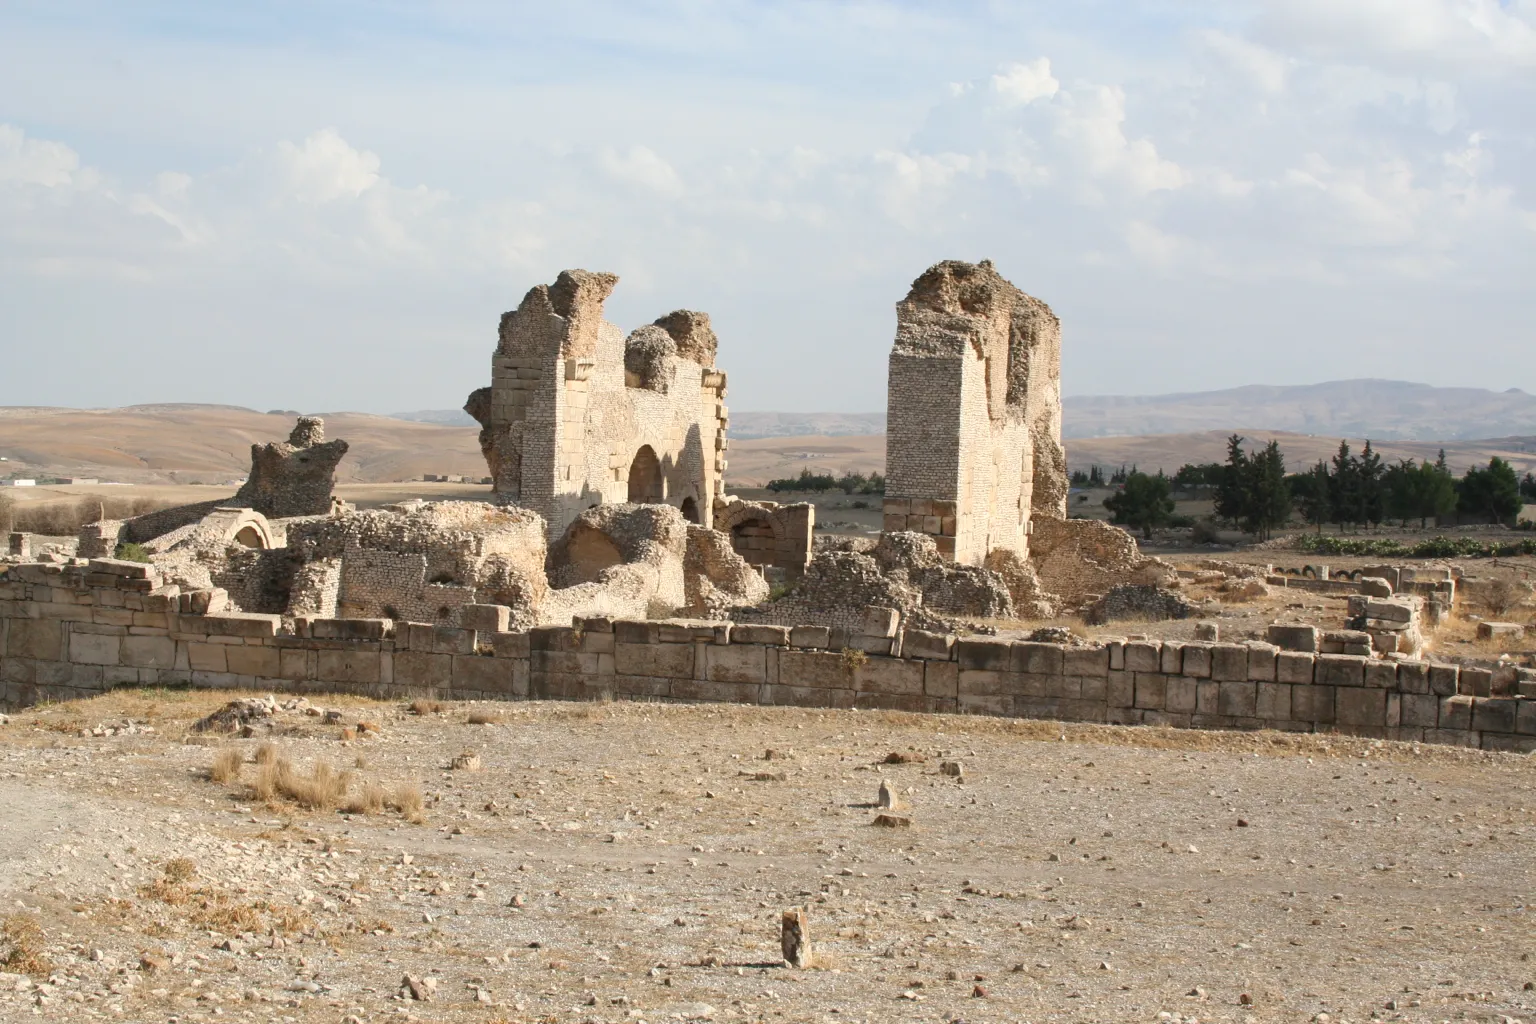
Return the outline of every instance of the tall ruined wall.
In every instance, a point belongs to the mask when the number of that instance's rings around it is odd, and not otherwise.
[[[723,493],[725,434],[725,375],[713,368],[716,339],[706,314],[677,310],[626,337],[602,316],[603,304],[617,283],[616,275],[575,270],[562,272],[554,285],[531,288],[517,309],[502,316],[490,387],[473,393],[464,408],[482,424],[480,440],[499,497],[533,510],[545,517],[550,542],[559,538],[579,513],[597,504],[633,501],[673,504],[695,521],[708,526],[714,497]]]
[[[900,628],[891,609],[869,609],[862,627],[744,625],[727,622],[582,620],[578,626],[511,632],[353,619],[299,618],[290,633],[279,615],[193,613],[208,592],[182,593],[145,564],[96,559],[87,567],[29,563],[0,572],[0,700],[14,707],[94,695],[118,686],[186,686],[274,691],[342,691],[383,698],[427,695],[481,699],[591,699],[600,697],[894,709],[1197,728],[1314,731],[1525,752],[1536,751],[1536,698],[1491,695],[1492,671],[1417,661],[1280,651],[1266,644],[1111,642],[1091,647],[969,639]],[[1519,691],[1536,693],[1536,682],[1521,680]],[[862,661],[844,656],[847,648],[866,652]]]
[[[331,510],[335,468],[348,451],[348,443],[342,440],[325,442],[323,420],[317,417],[300,417],[287,442],[252,445],[252,468],[247,480],[228,505],[252,508],[270,518],[324,515]]]
[[[1046,306],[1005,281],[985,260],[980,265],[945,260],[922,274],[897,308],[898,327],[889,362],[887,440],[886,531],[910,530],[932,534],[943,555],[964,564],[981,564],[992,549],[1027,552],[1029,522],[1039,484],[1035,451],[1037,433],[1059,445],[1059,332],[1045,330],[1056,322]],[[1043,495],[1056,491],[1049,465]],[[1060,496],[1064,515],[1065,464],[1062,458]],[[1054,457],[1051,447],[1045,446],[1048,464]]]

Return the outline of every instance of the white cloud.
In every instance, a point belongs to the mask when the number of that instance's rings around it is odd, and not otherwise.
[[[1128,139],[1124,132],[1126,94],[1122,88],[1113,86],[1088,86],[1064,95],[1055,133],[1081,163],[1082,168],[1093,178],[1113,180],[1136,195],[1182,187],[1188,179],[1186,172],[1176,163],[1160,156],[1155,145],[1146,138]]]
[[[1060,88],[1060,82],[1052,75],[1050,60],[1044,56],[1027,63],[1013,63],[991,78],[992,90],[1010,105],[1027,105],[1035,100],[1055,96]]]
[[[1293,60],[1267,48],[1226,32],[1212,29],[1199,32],[1196,37],[1214,54],[1263,93],[1278,94],[1284,90]]]
[[[1430,62],[1437,66],[1452,64],[1479,71],[1536,66],[1536,22],[1528,5],[1497,0],[1265,0],[1260,26],[1264,34],[1323,53],[1362,57],[1407,57]]]
[[[375,153],[354,149],[331,127],[311,133],[300,145],[284,140],[278,145],[278,164],[292,196],[304,203],[321,204],[343,199],[356,199],[379,182],[380,158]]]
[[[602,168],[614,179],[625,182],[639,185],[666,196],[679,196],[682,191],[682,182],[673,167],[652,149],[642,145],[634,145],[625,153],[621,154],[607,148],[603,151],[600,158]]]
[[[21,129],[7,124],[0,124],[0,185],[35,185],[51,188],[69,184],[79,167],[79,156],[73,149],[61,143],[45,140],[29,139]]]

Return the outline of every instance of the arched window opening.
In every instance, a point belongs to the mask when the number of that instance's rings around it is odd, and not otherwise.
[[[632,503],[641,503],[651,504],[663,502],[664,496],[660,462],[651,446],[645,444],[637,452],[631,465],[628,481],[628,501]]]
[[[685,519],[689,522],[695,524],[701,524],[697,502],[691,495],[684,498],[680,506],[680,511]]]

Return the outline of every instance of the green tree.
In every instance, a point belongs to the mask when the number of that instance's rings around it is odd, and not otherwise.
[[[1320,460],[1308,472],[1288,477],[1291,492],[1298,508],[1306,522],[1317,526],[1319,533],[1323,524],[1331,520],[1333,509],[1331,476],[1326,461]]]
[[[1485,517],[1491,522],[1509,521],[1517,516],[1521,508],[1519,479],[1513,467],[1506,461],[1496,456],[1491,458],[1487,468],[1470,468],[1462,479],[1457,509],[1460,513],[1478,517]]]
[[[1520,485],[1520,492],[1522,499],[1526,502],[1536,502],[1536,474],[1528,471],[1521,480]]]
[[[1358,523],[1360,506],[1359,461],[1352,455],[1347,441],[1341,440],[1338,451],[1332,460],[1331,485],[1332,513],[1331,518],[1342,527],[1346,524]]]
[[[1276,440],[1271,440],[1258,454],[1249,460],[1250,483],[1248,487],[1249,505],[1244,519],[1246,532],[1255,533],[1260,541],[1269,539],[1274,528],[1283,525],[1289,518],[1292,508],[1292,500],[1286,477],[1284,456]]]
[[[1373,449],[1371,442],[1367,438],[1357,463],[1358,481],[1359,521],[1374,526],[1379,525],[1384,517],[1385,493],[1383,484],[1384,470],[1381,458]]]
[[[1427,527],[1428,518],[1442,519],[1451,515],[1456,511],[1458,500],[1456,481],[1444,464],[1443,450],[1436,463],[1423,463],[1418,470],[1419,481],[1415,493],[1419,505],[1414,514],[1421,518],[1421,528]]]
[[[1117,524],[1140,529],[1145,539],[1150,539],[1153,529],[1167,524],[1173,514],[1175,507],[1168,478],[1160,470],[1155,476],[1133,471],[1128,474],[1122,490],[1104,499],[1104,505],[1112,514],[1112,521]]]
[[[1214,509],[1217,516],[1235,522],[1241,522],[1249,507],[1248,488],[1251,476],[1248,457],[1242,446],[1245,438],[1235,434],[1229,437],[1227,443],[1227,462],[1222,468],[1222,475],[1214,493]]]

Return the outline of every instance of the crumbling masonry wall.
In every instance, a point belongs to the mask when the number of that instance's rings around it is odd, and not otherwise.
[[[591,699],[608,697],[962,713],[1193,728],[1315,731],[1523,752],[1536,751],[1536,682],[1521,679],[1517,695],[1491,696],[1492,671],[1418,661],[1281,651],[1268,644],[1113,642],[1091,647],[970,639],[895,628],[895,612],[884,610],[885,638],[856,637],[849,629],[733,624],[729,622],[584,620],[577,625],[512,632],[347,619],[299,618],[290,634],[277,614],[196,615],[208,592],[182,593],[145,564],[96,559],[88,567],[30,563],[0,572],[0,698],[11,707],[95,695],[120,685],[351,692],[379,698],[425,696],[468,699]],[[842,651],[855,646],[873,652],[851,660]]]
[[[464,408],[482,424],[480,443],[500,499],[537,511],[547,522],[547,540],[553,544],[583,510],[604,503],[667,503],[679,508],[689,520],[708,527],[725,468],[725,375],[713,367],[717,341],[707,315],[680,309],[626,336],[603,318],[603,305],[619,280],[613,274],[571,270],[562,272],[554,284],[532,287],[516,310],[503,315],[492,363],[492,385],[473,392]]]
[[[1060,442],[1060,323],[1045,304],[1023,293],[999,275],[988,261],[976,264],[944,260],[921,275],[897,309],[898,326],[889,361],[885,531],[918,531],[934,536],[941,556],[966,564],[981,565],[993,549],[1027,554],[1031,516],[1064,517],[1067,482],[1065,459]]]

